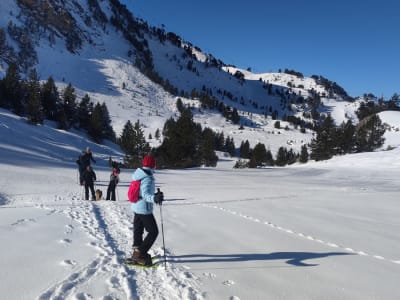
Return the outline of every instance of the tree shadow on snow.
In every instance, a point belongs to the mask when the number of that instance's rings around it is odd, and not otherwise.
[[[257,254],[235,254],[219,255],[197,254],[187,255],[173,256],[169,256],[170,260],[174,260],[174,263],[202,263],[225,262],[245,262],[258,261],[281,260],[285,260],[287,264],[295,266],[302,267],[316,266],[319,264],[314,264],[303,262],[307,260],[318,259],[333,256],[352,255],[351,253],[341,252],[329,252],[325,253],[305,252],[273,252],[275,253]]]

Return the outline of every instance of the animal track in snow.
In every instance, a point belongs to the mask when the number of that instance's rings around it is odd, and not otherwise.
[[[74,266],[78,263],[76,261],[67,259],[67,260],[62,261],[61,264],[61,265],[66,266]]]
[[[79,293],[76,295],[76,299],[79,300],[89,300],[94,299],[90,294],[86,293]]]
[[[231,286],[235,284],[236,283],[232,280],[227,280],[221,283],[226,286]]]
[[[400,260],[393,260],[387,259],[380,255],[375,255],[369,254],[364,251],[357,251],[349,247],[347,247],[334,243],[328,241],[324,241],[311,236],[300,232],[296,232],[295,230],[285,228],[275,224],[269,221],[265,221],[263,222],[256,218],[237,212],[221,207],[214,205],[203,204],[199,204],[199,205],[220,210],[245,219],[254,222],[263,224],[280,231],[282,231],[288,234],[294,235],[316,242],[320,243],[332,248],[339,248],[349,252],[357,254],[361,256],[365,256],[370,257],[383,261],[388,261],[396,264],[400,264]]]
[[[72,243],[72,240],[67,238],[65,239],[63,239],[59,241],[60,243],[64,244],[68,244]]]
[[[36,220],[32,218],[28,219],[26,218],[22,218],[24,219],[19,219],[15,222],[11,224],[13,226],[20,225],[31,222],[36,222]]]
[[[202,274],[204,275],[203,276],[207,277],[205,278],[213,279],[217,277],[216,274],[206,272]]]
[[[66,229],[65,233],[68,234],[72,233],[72,232],[74,228],[75,227],[71,224],[65,226],[66,228]]]

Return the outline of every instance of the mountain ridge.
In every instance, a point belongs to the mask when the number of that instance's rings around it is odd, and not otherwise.
[[[148,26],[145,21],[136,19],[118,0],[59,1],[55,0],[40,1],[28,0],[4,0],[0,6],[5,15],[0,25],[6,33],[6,46],[15,49],[27,44],[29,49],[34,49],[36,54],[29,56],[26,65],[37,68],[41,80],[53,75],[61,89],[71,82],[81,99],[86,93],[96,102],[105,102],[109,108],[114,129],[119,134],[126,121],[140,119],[148,135],[161,128],[166,119],[177,116],[176,99],[181,97],[184,103],[196,108],[194,118],[204,126],[209,125],[214,118],[219,125],[213,128],[233,137],[237,148],[242,140],[242,127],[255,133],[251,143],[264,142],[273,152],[282,145],[292,147],[298,151],[302,145],[311,141],[313,130],[307,129],[301,133],[297,125],[286,121],[286,116],[292,116],[299,120],[301,127],[313,125],[312,110],[316,108],[321,114],[332,113],[338,125],[349,118],[357,122],[354,111],[358,106],[358,101],[347,101],[346,97],[335,93],[317,82],[316,78],[305,78],[298,74],[274,73],[257,74],[227,65],[171,32],[166,33],[163,29]],[[205,97],[239,111],[240,120],[238,125],[224,119],[215,107],[204,107],[200,97]],[[41,20],[46,20],[46,14],[39,14],[44,3],[66,19],[60,23],[75,25],[72,35],[52,24],[55,13],[41,27],[37,24]],[[286,135],[285,131],[296,132],[297,147]],[[7,61],[4,50],[1,56],[4,74]],[[273,127],[276,120],[280,120],[282,129],[277,130]],[[18,36],[26,38],[25,44],[18,43]],[[10,27],[19,34],[9,35]],[[27,28],[34,23],[34,30]]]

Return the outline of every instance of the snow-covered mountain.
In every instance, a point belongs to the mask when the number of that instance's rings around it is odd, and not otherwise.
[[[194,168],[187,170],[156,170],[156,183],[166,195],[165,203],[154,211],[161,234],[149,253],[162,257],[166,250],[166,264],[156,269],[135,269],[124,266],[123,260],[132,253],[132,215],[126,196],[133,170],[122,169],[117,190],[117,201],[83,201],[83,188],[78,183],[76,159],[81,150],[90,145],[97,162],[94,166],[97,175],[96,188],[106,191],[110,173],[108,158],[122,160],[123,154],[118,146],[106,141],[101,145],[92,142],[81,132],[60,130],[49,120],[38,126],[30,126],[25,118],[0,108],[0,292],[3,299],[264,299],[398,299],[400,295],[398,280],[400,262],[398,189],[400,172],[400,112],[381,112],[380,117],[386,125],[384,149],[397,148],[393,150],[337,156],[331,160],[260,169],[232,169],[236,159],[222,156],[216,168]],[[303,78],[299,75],[279,73],[259,74],[229,66],[194,47],[171,34],[133,22],[117,0],[0,0],[0,77],[4,74],[10,59],[20,59],[21,69],[35,67],[43,80],[52,75],[61,89],[71,82],[80,97],[89,94],[92,100],[107,103],[115,130],[118,134],[127,120],[141,120],[147,133],[154,133],[169,117],[177,115],[176,96],[166,91],[175,87],[184,102],[193,106],[197,121],[234,138],[237,147],[242,140],[264,143],[274,154],[280,145],[297,149],[312,138],[312,130],[304,133],[282,120],[281,129],[275,129],[269,110],[276,110],[281,119],[290,102],[292,114],[306,120],[310,107],[294,97],[321,94],[321,112],[330,112],[338,123],[348,118],[356,120],[354,112],[359,102],[347,102],[339,89],[326,90],[326,82],[321,78]],[[192,90],[203,91],[203,84],[207,93],[239,110],[244,128],[226,121],[218,111],[201,108],[199,100],[189,98]],[[154,73],[147,70],[150,55]],[[263,114],[268,105],[268,118]],[[164,244],[161,232],[166,234]]]
[[[17,59],[24,72],[34,67],[43,81],[52,75],[60,89],[71,82],[80,97],[88,94],[93,102],[105,102],[109,109],[114,129],[119,135],[127,120],[135,121],[139,119],[146,126],[145,134],[153,134],[158,129],[162,129],[165,120],[177,114],[176,101],[179,96],[185,103],[199,108],[195,113],[195,121],[234,138],[237,148],[247,136],[252,147],[259,142],[264,143],[274,154],[281,145],[298,151],[303,144],[308,143],[312,136],[312,131],[300,132],[300,128],[282,120],[280,129],[275,128],[272,113],[279,120],[288,116],[295,116],[306,123],[312,122],[310,115],[311,107],[309,98],[320,97],[322,104],[318,107],[322,113],[330,111],[338,124],[349,118],[357,121],[354,112],[359,102],[348,102],[348,96],[338,85],[318,76],[307,78],[296,72],[256,74],[227,65],[174,34],[148,25],[145,21],[136,19],[118,0],[71,0],[67,1],[53,0],[40,1],[22,0],[3,0],[0,4],[0,37],[5,36],[0,47],[0,76],[4,74],[8,64],[13,59]],[[200,109],[201,104],[198,98],[202,94],[239,111],[244,129],[238,130],[239,126],[226,121],[216,109]]]

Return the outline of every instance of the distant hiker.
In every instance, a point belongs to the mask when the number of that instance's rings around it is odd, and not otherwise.
[[[136,263],[142,265],[152,265],[151,256],[147,253],[154,243],[158,235],[158,229],[156,221],[153,214],[153,203],[161,204],[163,200],[163,194],[161,193],[154,194],[155,190],[155,186],[154,171],[156,164],[154,157],[148,155],[144,157],[142,164],[142,168],[137,168],[131,179],[141,181],[140,186],[139,199],[136,203],[132,203],[131,208],[134,212],[134,216],[133,225],[134,223],[133,234],[134,235],[132,260]],[[143,239],[144,230],[148,231],[146,237]]]
[[[85,200],[89,200],[89,189],[90,189],[92,197],[92,200],[96,200],[95,195],[94,185],[94,181],[96,181],[96,175],[91,166],[87,166],[86,170],[83,172],[82,177],[83,182],[85,189]]]
[[[116,167],[114,167],[112,172],[110,176],[110,179],[109,184],[107,190],[106,200],[111,200],[116,201],[116,187],[119,182],[119,169]]]
[[[119,163],[115,161],[111,161],[111,167],[116,169],[119,175],[120,171],[120,167]]]
[[[83,179],[82,177],[83,173],[87,168],[87,167],[91,165],[91,161],[94,163],[96,163],[92,155],[92,153],[89,147],[87,147],[86,150],[81,153],[77,161],[78,167],[79,165],[80,182],[81,186],[83,183]]]

